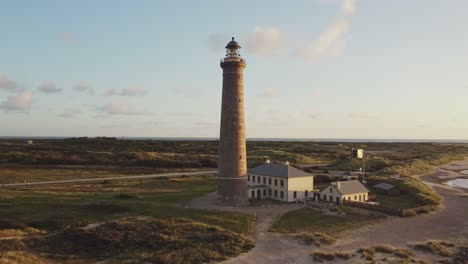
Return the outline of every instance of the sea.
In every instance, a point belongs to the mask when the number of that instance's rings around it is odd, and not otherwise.
[[[364,138],[247,138],[246,141],[273,141],[318,142],[360,142],[383,143],[468,143],[468,139],[386,139]],[[127,137],[121,136],[123,137],[114,137],[118,139],[129,140],[159,140],[176,141],[214,141],[220,139],[213,137]],[[68,137],[64,136],[0,136],[0,139],[14,139],[31,140],[38,139],[36,140],[45,139],[60,139],[75,138],[71,136]]]

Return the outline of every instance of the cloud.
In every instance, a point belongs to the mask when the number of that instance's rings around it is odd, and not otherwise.
[[[252,54],[263,55],[274,55],[279,53],[284,48],[288,41],[288,34],[276,27],[262,27],[256,26],[254,31],[247,35],[245,45],[246,51]]]
[[[336,56],[341,55],[347,46],[347,42],[344,36],[348,31],[350,24],[350,20],[356,11],[356,0],[343,0],[341,3],[340,13],[337,19],[330,24],[325,32],[324,32],[311,44],[303,44],[293,53],[296,55],[311,61],[318,61],[324,57],[329,56]]]
[[[142,96],[148,93],[147,92],[147,91],[142,88],[138,87],[128,87],[130,88],[123,89],[121,93],[119,94],[122,96]]]
[[[32,104],[33,98],[33,92],[31,91],[24,91],[14,96],[7,96],[6,100],[4,101],[0,104],[0,108],[5,110],[6,111],[10,111],[27,112],[29,111]]]
[[[264,91],[260,94],[257,96],[260,98],[268,99],[275,98],[279,98],[281,96],[281,92],[277,89],[269,89]]]
[[[217,33],[215,34],[213,34],[208,37],[208,45],[210,49],[216,52],[218,52],[224,48],[231,38],[225,34]]]
[[[70,45],[77,44],[79,43],[79,39],[78,38],[74,33],[70,32],[63,32],[62,34],[61,32],[60,38],[63,43]]]
[[[48,81],[46,82],[45,82],[41,85],[40,85],[38,89],[42,92],[45,93],[51,94],[52,93],[57,93],[63,91],[63,89],[58,87],[57,86],[54,81]]]
[[[22,90],[22,88],[14,81],[9,79],[8,76],[0,73],[0,91],[16,92]]]
[[[77,115],[82,113],[82,111],[78,109],[65,109],[63,112],[58,115],[59,117],[66,118],[72,118],[76,116]]]
[[[109,104],[97,108],[98,112],[102,114],[95,117],[103,117],[109,115],[145,115],[150,113],[144,112],[140,112],[133,109],[126,100],[118,100],[120,101],[115,101]]]
[[[91,94],[95,93],[94,92],[90,84],[83,81],[80,81],[73,87],[75,91],[80,92],[86,92]]]

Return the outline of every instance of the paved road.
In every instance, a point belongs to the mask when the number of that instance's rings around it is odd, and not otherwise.
[[[175,177],[197,175],[206,175],[217,174],[217,171],[197,171],[195,172],[184,172],[170,173],[158,174],[144,175],[128,176],[114,177],[98,178],[82,179],[66,180],[48,181],[34,182],[22,183],[4,184],[0,184],[0,188],[6,188],[27,187],[41,185],[67,184],[74,183],[87,183],[98,182],[108,180],[117,180],[140,179],[144,179],[166,177]]]

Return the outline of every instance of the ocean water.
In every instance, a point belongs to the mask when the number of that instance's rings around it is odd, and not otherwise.
[[[468,139],[390,139],[354,138],[247,138],[247,141],[274,141],[319,142],[352,142],[393,143],[468,143]],[[209,141],[220,140],[216,137],[115,137],[119,139],[130,140],[169,140],[187,140],[194,141],[198,140],[203,141]],[[0,136],[0,139],[33,139],[61,139],[72,138],[72,136],[68,137],[62,136],[51,136],[49,137],[45,136]]]
[[[448,185],[455,187],[468,189],[468,179],[455,179],[447,182]]]

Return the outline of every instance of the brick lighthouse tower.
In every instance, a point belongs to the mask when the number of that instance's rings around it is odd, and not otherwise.
[[[221,116],[219,158],[218,165],[219,172],[217,180],[217,203],[224,205],[243,205],[248,203],[247,180],[246,150],[245,133],[244,100],[243,91],[243,71],[246,66],[246,62],[240,55],[240,46],[233,38],[226,46],[227,51],[226,57],[222,59],[220,65],[223,70],[222,103]]]

